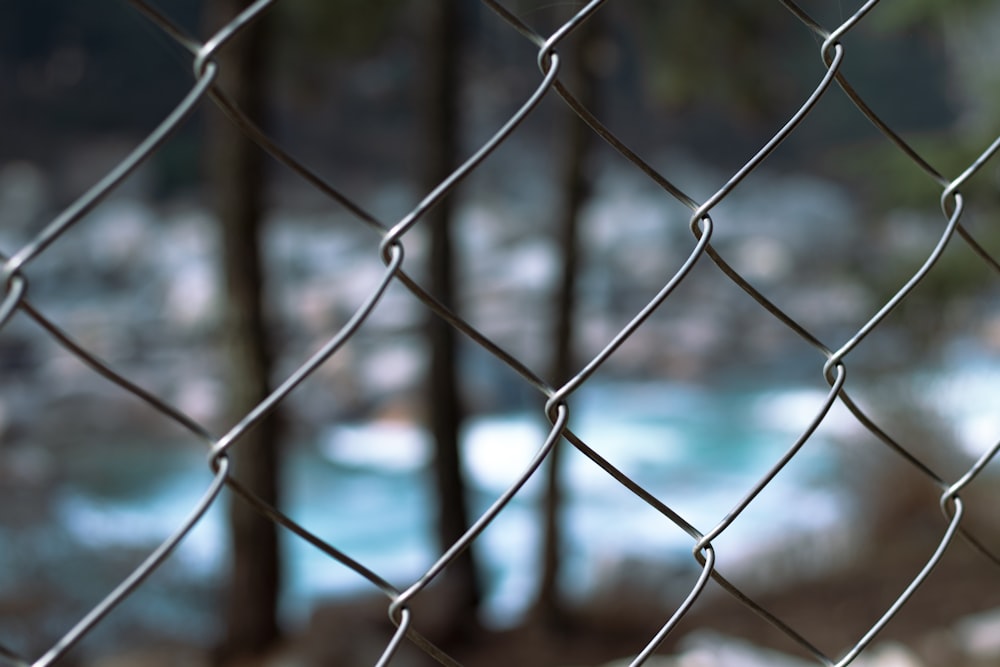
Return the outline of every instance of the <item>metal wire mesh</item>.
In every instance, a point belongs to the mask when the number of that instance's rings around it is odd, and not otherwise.
[[[962,187],[1000,150],[1000,138],[983,147],[981,153],[954,176],[942,175],[887,124],[852,87],[842,70],[849,51],[843,39],[875,9],[878,0],[870,0],[832,29],[818,23],[794,1],[779,1],[818,41],[822,66],[813,91],[754,155],[728,177],[719,189],[699,202],[642,159],[578,101],[560,79],[564,66],[559,47],[575,30],[612,0],[593,0],[549,36],[538,34],[498,1],[482,0],[494,16],[537,48],[538,84],[496,133],[401,219],[383,223],[292,157],[242,114],[215,85],[219,67],[214,56],[252,22],[262,20],[275,0],[258,0],[206,41],[195,40],[142,0],[130,2],[190,55],[196,83],[163,122],[117,166],[23,245],[6,255],[3,268],[4,297],[0,309],[0,337],[16,316],[30,318],[55,342],[100,375],[172,420],[208,447],[212,480],[177,528],[138,568],[41,656],[33,659],[5,649],[0,654],[11,664],[52,665],[103,622],[163,564],[228,488],[246,497],[257,509],[330,558],[357,573],[386,595],[388,613],[397,630],[376,664],[390,665],[404,641],[410,641],[444,665],[459,664],[415,631],[412,604],[464,549],[468,548],[509,505],[562,439],[661,516],[663,522],[687,533],[700,573],[687,594],[630,664],[645,664],[713,582],[766,619],[820,664],[842,666],[852,663],[911,598],[959,535],[978,545],[962,524],[967,509],[962,493],[992,461],[1000,444],[991,446],[960,475],[942,476],[890,435],[847,393],[846,380],[851,355],[900,305],[951,245],[966,244],[989,269],[1000,270],[1000,265],[962,224],[966,205]],[[240,130],[337,207],[342,207],[381,237],[378,255],[385,268],[380,279],[344,326],[330,333],[323,347],[284,379],[267,399],[220,437],[130,378],[114,370],[86,346],[65,333],[28,300],[32,264],[77,225],[161,147],[169,135],[204,101],[217,105]],[[395,284],[402,286],[467,339],[511,369],[539,395],[537,409],[549,422],[550,430],[521,474],[475,521],[465,535],[414,580],[399,588],[371,568],[247,492],[231,474],[229,453],[240,446],[241,436],[285,400],[293,390],[339,353],[348,341],[365,335],[361,328]],[[493,152],[518,132],[519,125],[536,111],[543,99],[557,96],[601,138],[670,198],[688,208],[691,239],[686,258],[659,290],[565,385],[550,386],[539,369],[511,354],[461,316],[436,301],[404,269],[408,242],[426,213],[491,158]],[[826,398],[784,452],[715,525],[699,526],[620,470],[569,428],[576,394],[691,277],[696,266],[711,263],[782,326],[816,350],[816,369],[829,387]],[[858,329],[829,344],[771,301],[734,267],[712,241],[720,224],[713,216],[720,204],[796,130],[824,97],[839,89],[897,150],[926,176],[926,186],[939,192],[942,212],[939,239],[916,271]],[[716,542],[803,449],[834,407],[845,407],[868,432],[939,489],[943,521],[938,546],[882,615],[840,656],[828,656],[730,581],[717,565]]]

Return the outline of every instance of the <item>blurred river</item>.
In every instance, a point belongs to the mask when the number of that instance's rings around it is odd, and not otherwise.
[[[570,426],[586,443],[701,531],[711,531],[793,444],[823,404],[826,393],[816,353],[779,327],[738,289],[707,271],[671,299],[671,318],[651,319],[620,354],[625,370],[690,382],[589,380],[572,398]],[[33,469],[58,471],[43,487],[10,493],[0,524],[0,609],[7,629],[1,643],[48,646],[91,608],[184,519],[211,481],[205,453],[186,441],[74,441],[73,425],[82,415],[102,423],[100,433],[119,432],[106,406],[89,413],[87,398],[121,393],[95,384],[92,372],[16,318],[5,329],[3,360],[14,390],[5,395],[0,422],[22,440],[3,453],[12,475],[31,478]],[[409,586],[436,558],[427,434],[408,421],[342,422],[343,415],[415,386],[423,371],[415,327],[423,310],[408,294],[390,289],[357,340],[323,370],[346,375],[321,379],[294,397],[302,422],[321,430],[287,447],[285,511],[305,527],[399,587]],[[32,299],[95,350],[135,377],[155,377],[167,399],[208,424],[222,399],[218,370],[201,347],[217,313],[212,221],[200,210],[182,207],[164,214],[125,199],[109,202],[93,213],[77,242],[56,244],[33,266]],[[743,265],[739,268],[811,327],[837,341],[875,311],[856,275],[833,282],[830,257],[851,252],[859,230],[835,223],[853,217],[845,192],[823,181],[758,173],[770,185],[719,206],[719,219],[742,222],[719,227],[715,238]],[[821,573],[857,543],[864,476],[851,468],[871,437],[838,403],[803,448],[730,527],[713,541],[722,570],[765,579]],[[692,538],[571,448],[566,459],[565,589],[580,599],[626,579],[679,602],[695,582]],[[594,264],[583,280],[581,347],[598,350],[681,263],[692,244],[683,207],[665,208],[658,195],[613,182],[589,210],[583,232]],[[469,317],[532,367],[541,367],[540,331],[551,308],[544,289],[555,276],[557,253],[508,210],[472,201],[462,211],[460,243],[468,260]],[[341,233],[326,221],[299,216],[273,224],[268,249],[276,277],[275,300],[285,320],[302,326],[284,342],[289,367],[336,329],[381,279],[383,268],[366,235]],[[153,632],[185,641],[210,642],[218,631],[218,593],[225,576],[225,515],[221,502],[192,530],[172,558],[94,632],[87,643]],[[481,512],[516,480],[546,437],[542,403],[529,405],[500,381],[472,397],[487,396],[462,437],[475,509]],[[532,479],[474,545],[487,573],[486,621],[497,625],[514,623],[530,602],[538,580],[540,479]],[[1000,372],[983,365],[980,347],[970,360],[957,354],[938,369],[907,371],[916,411],[940,417],[969,462],[1000,435],[1000,414],[990,400]],[[283,615],[290,625],[304,623],[318,602],[375,590],[360,576],[286,533],[287,568]],[[767,366],[767,373],[727,385],[709,371],[734,359]],[[777,377],[804,357],[814,363],[816,383]],[[911,243],[931,246],[936,225],[909,225]],[[899,341],[889,332],[868,355],[892,357]],[[491,383],[496,370],[483,364],[466,370],[473,381]],[[37,447],[55,434],[59,446]],[[57,411],[75,405],[68,421]]]
[[[713,390],[674,383],[587,385],[571,404],[571,426],[588,444],[703,532],[710,531],[790,446],[825,399],[823,388],[779,387],[761,391]],[[1,529],[4,544],[18,546],[2,551],[0,573],[10,591],[20,587],[8,577],[30,570],[36,586],[73,600],[63,611],[92,606],[127,567],[177,527],[210,482],[203,453],[166,443],[161,447],[82,458],[55,496],[51,524]],[[430,457],[426,434],[415,426],[395,421],[331,427],[316,440],[292,447],[286,472],[287,512],[307,528],[400,587],[406,587],[431,564],[437,553],[432,534],[434,501],[426,473]],[[811,544],[815,568],[829,567],[852,542],[857,489],[845,483],[840,457],[862,430],[846,410],[836,405],[813,438],[740,517],[714,542],[722,568],[755,568],[754,559],[772,560],[792,543]],[[573,450],[566,458],[567,506],[563,524],[568,544],[564,576],[570,594],[581,597],[643,565],[665,595],[681,599],[694,582],[691,538]],[[144,626],[191,640],[209,641],[218,624],[213,615],[215,583],[225,577],[224,507],[215,507],[183,542],[175,556],[124,607],[131,610],[112,614],[103,632],[114,633],[115,624]],[[515,621],[530,601],[538,578],[540,479],[533,479],[475,544],[488,575],[487,620],[500,626]],[[476,507],[482,510],[513,482],[546,437],[540,411],[475,417],[464,430],[464,448]],[[282,608],[289,624],[301,624],[318,601],[375,590],[356,574],[286,533],[287,586]],[[998,430],[998,419],[968,405],[967,431]],[[966,381],[989,382],[979,371]],[[89,567],[103,574],[81,576]]]

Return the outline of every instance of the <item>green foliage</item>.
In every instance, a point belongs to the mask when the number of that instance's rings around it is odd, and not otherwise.
[[[869,205],[879,210],[894,208],[921,208],[934,203],[943,189],[934,179],[903,154],[890,142],[879,139],[868,143],[847,145],[829,155],[826,166],[834,173],[859,175],[858,191],[863,193]],[[985,145],[955,139],[962,132],[936,132],[912,136],[907,134],[904,138],[920,157],[947,179],[955,179],[971,164]],[[962,191],[968,198],[975,198],[985,205],[993,207],[997,205],[996,185],[989,182],[989,168],[980,171],[963,186]]]
[[[913,333],[913,342],[935,344],[945,338],[970,331],[970,324],[982,313],[996,280],[995,272],[956,234],[939,260],[916,288],[900,305],[892,320],[897,325]],[[897,259],[893,266],[896,271],[897,289],[926,258],[915,253],[905,261]],[[995,253],[996,234],[977,234],[975,240]],[[893,286],[885,285],[887,291]]]
[[[281,3],[278,8],[283,26],[282,34],[293,36],[293,42],[282,45],[286,49],[296,48],[311,53],[324,53],[336,56],[359,56],[377,46],[386,35],[393,19],[399,15],[399,10],[404,4],[402,0],[313,0],[303,2]]]
[[[939,204],[944,187],[888,142],[880,139],[867,144],[850,144],[830,157],[829,166],[834,173],[851,175],[851,190],[859,195],[869,236],[869,251],[861,251],[854,259],[854,275],[870,289],[874,301],[883,303],[899,290],[927,258],[946,226],[947,220]],[[970,313],[979,312],[996,284],[996,274],[956,232],[938,262],[891,316],[891,327],[921,333],[922,338],[912,334],[914,344],[931,345],[969,325]],[[1000,231],[992,224],[1000,210],[1000,200],[992,174],[987,167],[969,179],[960,189],[966,204],[961,223],[986,250],[996,256],[1000,245]],[[976,157],[983,146],[955,139],[963,133],[950,131],[904,137],[917,153],[948,180],[958,177]]]
[[[976,13],[992,5],[992,0],[964,0],[960,2],[942,2],[938,0],[908,0],[907,2],[881,3],[866,21],[867,26],[888,31],[909,30],[926,24],[940,24],[947,15]]]
[[[780,66],[786,76],[774,77],[771,73],[778,64],[779,55],[774,50],[775,44],[787,43],[786,36],[805,33],[789,14],[776,7],[764,9],[760,3],[752,0],[667,2],[648,0],[635,4],[632,18],[641,34],[648,67],[646,75],[652,99],[668,107],[683,108],[706,103],[723,106],[738,116],[754,117],[783,106],[788,96],[787,75],[798,68],[798,63],[781,62]]]

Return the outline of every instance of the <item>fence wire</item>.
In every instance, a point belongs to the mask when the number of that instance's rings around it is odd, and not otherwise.
[[[999,137],[955,176],[944,176],[892,129],[851,85],[842,68],[849,51],[845,39],[880,3],[869,0],[838,26],[823,26],[791,0],[778,0],[818,41],[822,69],[810,94],[771,138],[714,193],[700,201],[644,160],[578,100],[560,78],[565,66],[559,48],[583,23],[615,0],[593,0],[550,35],[539,34],[499,1],[481,0],[495,18],[537,47],[537,85],[496,132],[444,181],[422,197],[419,204],[399,220],[381,221],[287,153],[238,109],[215,84],[220,70],[215,56],[254,21],[264,21],[275,0],[258,0],[204,42],[192,37],[143,0],[130,3],[190,55],[195,83],[168,116],[125,159],[22,246],[5,255],[3,267],[4,296],[0,308],[0,335],[17,314],[31,319],[57,343],[97,373],[175,422],[208,447],[211,481],[188,515],[145,561],[40,657],[28,657],[0,646],[0,655],[11,664],[41,667],[55,663],[103,622],[167,560],[229,488],[247,499],[263,514],[384,592],[395,632],[376,664],[391,665],[403,642],[410,641],[444,666],[459,664],[416,631],[413,603],[510,505],[562,438],[614,480],[690,537],[692,554],[701,572],[688,593],[629,664],[644,665],[675,629],[712,582],[765,619],[820,664],[841,667],[851,664],[906,604],[960,535],[996,563],[1000,560],[962,525],[967,510],[962,494],[992,461],[1000,444],[991,446],[958,476],[943,476],[894,439],[852,398],[845,385],[851,355],[910,294],[951,245],[964,244],[991,270],[1000,270],[997,261],[962,224],[966,205],[962,187],[998,152]],[[382,237],[377,256],[385,267],[380,280],[346,324],[330,334],[325,345],[285,379],[269,397],[220,437],[134,380],[122,375],[49,319],[28,300],[32,265],[135,172],[202,103],[216,104],[247,138],[257,143],[311,187]],[[537,408],[551,427],[521,475],[477,518],[467,532],[420,576],[400,587],[246,490],[232,474],[229,454],[240,446],[241,437],[354,338],[394,284],[402,285],[428,309],[509,368],[538,393]],[[468,321],[433,298],[404,268],[407,244],[427,213],[508,141],[544,98],[558,97],[604,141],[660,189],[663,195],[687,207],[692,240],[686,259],[652,299],[561,387],[547,383],[538,369],[511,354]],[[712,262],[769,315],[816,351],[816,369],[828,386],[825,400],[786,450],[715,526],[698,526],[627,475],[569,428],[575,395],[691,276],[696,265]],[[940,192],[941,226],[939,240],[916,271],[860,328],[840,340],[825,341],[769,299],[735,268],[712,242],[718,225],[713,216],[718,206],[792,134],[824,98],[838,89],[908,161],[924,172],[927,186]],[[841,656],[828,655],[728,579],[717,565],[716,542],[800,452],[836,405],[845,407],[868,432],[939,489],[943,517],[938,546],[882,615]]]

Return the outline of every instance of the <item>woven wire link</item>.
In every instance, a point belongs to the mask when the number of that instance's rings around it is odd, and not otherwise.
[[[614,0],[592,0],[549,36],[539,34],[500,1],[482,0],[494,17],[537,47],[538,85],[485,143],[398,222],[380,221],[289,154],[240,111],[215,84],[219,68],[213,56],[250,24],[264,19],[276,0],[258,0],[202,43],[143,0],[129,0],[133,6],[190,55],[195,84],[174,110],[116,167],[25,244],[4,258],[0,333],[16,313],[31,319],[53,340],[95,372],[173,421],[207,446],[210,481],[184,521],[129,576],[36,660],[0,646],[0,659],[10,664],[44,666],[55,663],[108,615],[166,560],[228,488],[251,503],[257,510],[330,558],[358,574],[386,596],[388,615],[397,628],[376,665],[390,665],[404,641],[410,641],[442,665],[460,664],[414,630],[413,602],[504,511],[563,438],[600,469],[690,537],[693,556],[701,570],[690,591],[631,662],[634,667],[646,663],[712,582],[776,627],[821,665],[843,667],[854,661],[907,602],[959,535],[996,562],[1000,560],[961,524],[966,509],[961,494],[994,458],[1000,443],[988,449],[957,480],[943,477],[885,432],[845,389],[851,353],[901,304],[952,244],[964,243],[990,268],[1000,271],[1000,265],[963,225],[965,183],[1000,151],[999,137],[954,178],[942,175],[883,120],[850,85],[841,68],[850,51],[844,40],[879,3],[870,0],[833,29],[822,26],[795,2],[778,0],[820,43],[819,60],[823,67],[812,91],[772,137],[710,196],[699,202],[633,151],[576,99],[560,78],[564,66],[559,47],[579,26]],[[266,399],[218,438],[200,423],[114,369],[44,316],[28,299],[31,264],[101,202],[161,146],[201,102],[215,104],[243,134],[381,239],[377,255],[384,265],[382,277],[346,323],[330,335],[324,345],[284,379]],[[394,283],[404,287],[430,311],[513,371],[539,394],[538,411],[548,419],[551,427],[522,473],[422,575],[402,589],[248,491],[231,473],[228,456],[241,437],[354,337]],[[670,198],[690,209],[691,244],[686,259],[653,297],[565,384],[553,387],[536,371],[433,297],[404,269],[408,238],[424,216],[508,140],[546,97],[558,97],[602,139]],[[762,309],[817,352],[816,370],[830,387],[823,402],[795,440],[716,525],[698,527],[622,471],[568,427],[576,393],[692,275],[695,265],[711,263]],[[791,135],[824,97],[835,93],[837,87],[900,154],[919,168],[940,192],[942,223],[939,241],[903,285],[855,331],[841,340],[827,343],[771,301],[727,261],[712,242],[717,225],[713,211]],[[886,447],[940,490],[940,504],[944,519],[939,544],[882,616],[841,656],[829,656],[731,582],[719,568],[714,544],[807,444],[832,408],[839,404]]]

